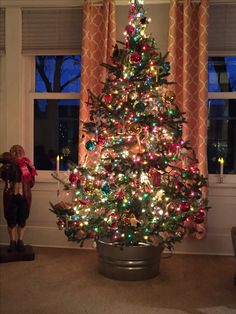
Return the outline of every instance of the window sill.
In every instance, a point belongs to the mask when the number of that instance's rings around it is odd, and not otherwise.
[[[227,174],[223,175],[223,182],[220,182],[220,176],[216,174],[210,174],[208,180],[209,184],[209,188],[229,188],[236,188],[236,175],[231,174]]]

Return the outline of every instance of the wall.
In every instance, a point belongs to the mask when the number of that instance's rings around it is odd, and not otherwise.
[[[26,108],[29,107],[29,90],[24,86],[28,83],[24,81],[25,68],[24,64],[26,60],[21,57],[19,46],[19,40],[8,41],[12,53],[0,58],[0,116],[0,145],[1,151],[8,149],[12,144],[19,143],[26,147],[27,154],[31,154],[29,144],[32,139],[32,132],[29,126],[31,122],[25,118]],[[230,234],[230,229],[236,222],[236,184],[234,184],[234,176],[225,176],[225,183],[221,184],[217,183],[218,178],[215,176],[211,176],[209,190],[209,199],[211,208],[208,218],[208,234],[206,239],[200,241],[192,239],[186,239],[180,244],[176,245],[175,252],[199,254],[214,254],[233,255],[233,251]],[[25,242],[36,246],[65,247],[80,248],[77,244],[68,242],[62,231],[59,231],[56,225],[56,218],[54,214],[49,211],[49,201],[53,202],[57,201],[56,189],[58,184],[51,178],[50,173],[40,172],[37,177],[35,186],[33,189],[33,198],[32,207],[25,237]],[[156,39],[162,53],[166,53],[167,47],[168,25],[168,4],[150,5],[146,7],[148,14],[152,19],[149,29],[152,34]],[[117,6],[117,38],[122,41],[124,28],[127,24],[127,6]],[[20,13],[16,8],[12,8],[8,13],[8,22],[11,27],[11,32],[19,32],[19,19]],[[8,243],[8,238],[6,226],[3,216],[2,201],[0,204],[0,243]],[[92,248],[92,243],[88,242],[85,247]],[[1,200],[3,184],[0,183]],[[7,34],[9,40],[11,34]],[[27,112],[29,119],[31,114]],[[29,80],[28,74],[26,79]]]

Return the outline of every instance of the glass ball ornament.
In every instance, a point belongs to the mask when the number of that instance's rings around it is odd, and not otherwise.
[[[127,132],[131,134],[136,134],[141,132],[142,128],[142,127],[141,125],[137,123],[134,123],[127,128]]]
[[[135,91],[133,91],[129,93],[129,98],[132,100],[134,100],[138,98],[138,93]]]
[[[65,222],[62,220],[58,220],[57,225],[59,229],[59,230],[63,230],[65,226]]]
[[[79,179],[79,175],[76,173],[71,173],[69,177],[69,180],[72,185],[77,184],[77,183]]]
[[[135,110],[138,112],[143,112],[144,111],[146,106],[145,107],[145,103],[140,101],[141,102],[137,102],[135,105]]]
[[[128,25],[125,27],[125,31],[128,33],[126,34],[133,35],[135,34],[135,27],[132,26],[132,25]]]
[[[200,224],[204,222],[204,216],[203,216],[200,214],[196,214],[194,217],[194,221],[196,224]]]
[[[112,101],[112,95],[110,94],[105,94],[103,97],[103,101],[106,103],[111,103]]]
[[[162,97],[163,101],[167,102],[168,103],[173,103],[175,100],[176,96],[174,92],[170,90],[167,90],[163,96]]]
[[[185,201],[184,201],[180,203],[180,210],[183,212],[188,212],[190,210],[190,206],[189,202]]]
[[[103,146],[106,142],[106,138],[104,136],[100,135],[98,137],[97,144]]]
[[[136,64],[137,63],[141,62],[142,60],[142,56],[136,51],[134,51],[130,56],[130,60],[131,62]]]
[[[90,140],[86,142],[85,146],[87,150],[92,151],[96,148],[96,143],[94,141]]]
[[[108,182],[104,182],[101,188],[102,192],[107,195],[109,195],[111,190],[109,185]]]

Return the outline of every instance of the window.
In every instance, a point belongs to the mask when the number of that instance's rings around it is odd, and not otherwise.
[[[56,170],[56,158],[59,154],[61,159],[60,166],[60,170],[67,170],[67,161],[70,160],[77,163],[78,149],[79,110],[80,104],[79,96],[80,88],[80,83],[81,59],[79,55],[65,56],[35,56],[35,82],[34,105],[34,164],[38,170]]]
[[[209,93],[208,106],[209,111],[208,120],[208,169],[210,174],[214,174],[219,173],[219,165],[218,158],[223,157],[224,159],[224,174],[236,174],[236,56],[210,56],[208,62],[208,89]]]

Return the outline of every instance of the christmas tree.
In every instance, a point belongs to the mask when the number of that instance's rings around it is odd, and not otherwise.
[[[206,178],[202,176],[198,168],[198,163],[190,143],[182,139],[182,129],[186,119],[175,102],[175,94],[171,90],[167,78],[170,72],[170,66],[166,55],[162,55],[158,48],[154,39],[146,30],[151,20],[147,18],[143,5],[144,0],[131,0],[128,17],[129,22],[125,29],[125,43],[118,42],[114,49],[110,64],[102,64],[107,70],[108,75],[100,95],[95,95],[89,90],[88,105],[90,109],[90,121],[83,123],[85,133],[87,138],[85,145],[87,152],[85,160],[79,165],[73,165],[67,181],[63,181],[68,192],[73,196],[70,202],[63,201],[53,205],[51,210],[57,215],[59,228],[63,229],[69,240],[81,243],[86,239],[105,239],[113,243],[128,246],[138,245],[142,243],[157,245],[161,242],[164,247],[172,249],[175,242],[181,240],[187,234],[193,231],[195,225],[203,222],[207,208],[207,199],[203,197],[202,190],[206,184]]]

